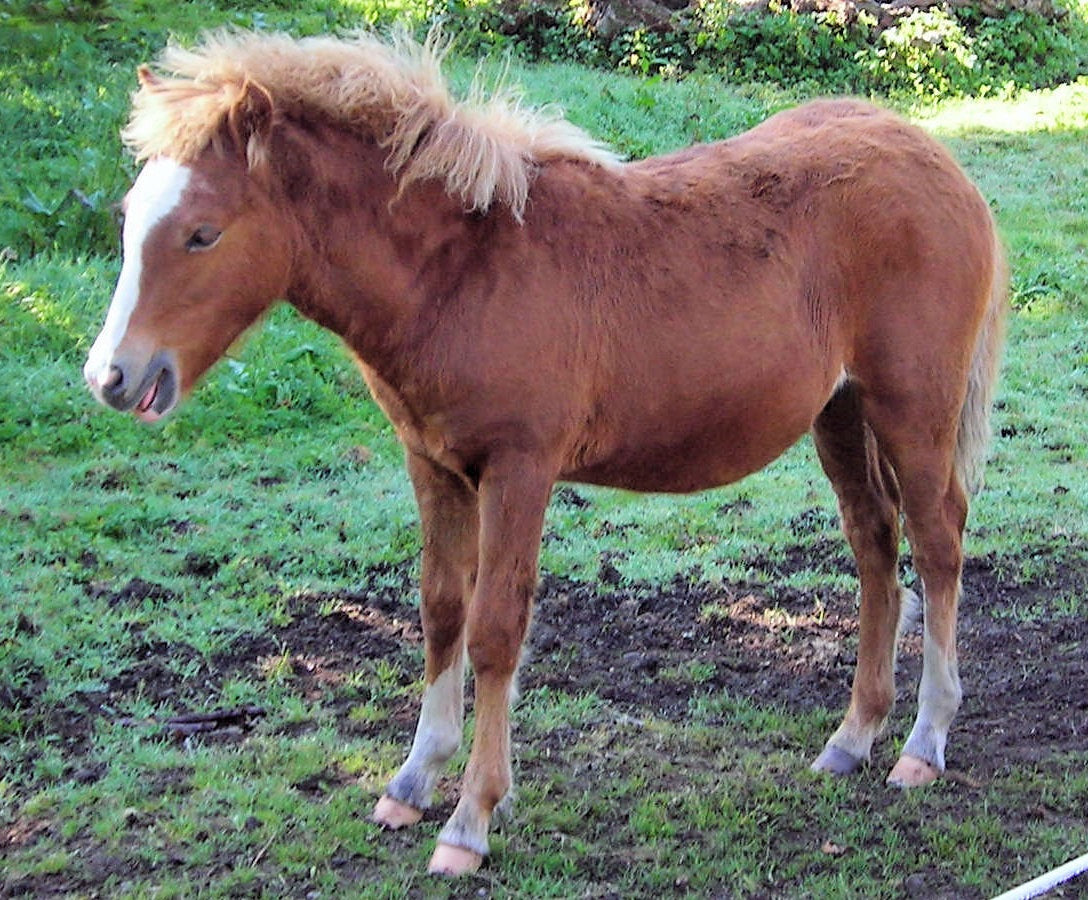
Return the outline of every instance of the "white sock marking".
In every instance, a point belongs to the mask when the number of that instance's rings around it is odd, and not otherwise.
[[[447,668],[425,691],[416,732],[406,767],[420,767],[437,772],[456,751],[461,742],[463,725],[464,663],[460,661]]]
[[[445,764],[461,744],[463,722],[464,662],[463,657],[443,672],[426,689],[412,747],[405,762],[387,789],[390,796],[417,809],[423,809],[429,806],[434,787]]]
[[[946,653],[932,636],[927,618],[923,641],[923,669],[919,687],[919,705],[917,718],[903,751],[934,763],[943,771],[945,763],[944,753],[949,727],[960,705],[962,694],[955,655]]]

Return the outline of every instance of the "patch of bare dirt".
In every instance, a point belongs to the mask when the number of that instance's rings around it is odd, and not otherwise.
[[[694,695],[722,689],[734,696],[804,710],[820,707],[845,710],[856,660],[857,626],[855,598],[844,594],[777,591],[773,600],[757,587],[674,583],[664,586],[638,585],[601,593],[595,586],[547,578],[538,602],[529,663],[521,680],[526,687],[544,685],[572,692],[592,691],[636,715],[643,710],[674,721],[685,718]],[[967,765],[958,753],[968,754],[971,770],[984,775],[1053,752],[1088,749],[1088,619],[1040,619],[1026,623],[994,615],[1016,591],[1022,600],[1026,590],[1001,583],[985,566],[975,563],[966,572],[959,630],[959,658],[966,699],[954,726],[949,766]],[[908,633],[900,643],[897,704],[903,716],[912,713],[921,666],[921,633]],[[698,677],[682,675],[698,665]]]
[[[668,585],[579,583],[547,575],[542,579],[521,679],[523,690],[544,686],[572,693],[594,692],[624,712],[682,721],[694,696],[716,691],[800,710],[816,708],[845,709],[856,659],[856,603],[852,594],[775,589],[773,600],[761,586],[693,584],[678,578]],[[130,666],[114,675],[106,692],[81,698],[82,709],[69,710],[70,721],[44,724],[74,738],[86,715],[122,704],[124,697],[138,691],[144,698],[184,707],[207,701],[231,674],[267,675],[270,666],[287,666],[296,690],[312,699],[322,696],[345,711],[359,699],[350,677],[380,660],[395,663],[406,681],[419,675],[422,637],[413,600],[417,592],[405,568],[374,571],[361,591],[293,598],[290,623],[265,634],[242,634],[225,653],[204,661],[189,647],[168,646],[136,634]],[[965,573],[958,646],[966,699],[954,726],[949,766],[967,765],[957,754],[968,755],[971,770],[982,776],[1053,752],[1088,749],[1088,619],[1040,617],[1026,622],[1001,613],[1015,600],[1026,610],[1044,589],[1006,583],[983,561],[971,561]],[[898,677],[900,715],[911,715],[921,664],[921,635],[918,629],[901,641]],[[395,723],[411,722],[415,709],[397,709]],[[189,680],[178,675],[178,658],[191,660]],[[1072,589],[1083,587],[1083,573],[1069,573]],[[1063,591],[1060,571],[1045,590]],[[142,585],[121,592],[138,596],[148,589]]]
[[[855,598],[840,592],[810,593],[748,585],[718,586],[677,580],[664,585],[618,583],[605,565],[598,585],[544,576],[520,681],[523,691],[542,686],[571,693],[595,692],[622,713],[684,721],[694,696],[718,691],[792,709],[845,709],[857,651]],[[368,688],[359,674],[383,661],[397,664],[402,686],[417,678],[421,668],[422,637],[408,568],[375,570],[358,592],[293,598],[289,623],[265,633],[240,635],[224,653],[205,660],[192,647],[167,645],[135,631],[128,664],[102,690],[77,696],[68,709],[41,713],[34,728],[55,735],[70,763],[65,776],[88,783],[103,776],[106,766],[88,757],[95,722],[120,715],[135,695],[180,712],[211,710],[224,681],[232,676],[262,677],[275,666],[301,695],[320,700],[346,734],[366,733],[397,738],[407,747],[418,708],[412,700],[396,700],[390,718],[377,723],[355,722],[348,714]],[[1040,764],[1052,753],[1088,749],[1088,619],[1042,617],[1026,622],[1001,613],[1015,600],[1023,609],[1042,599],[1043,589],[1008,583],[983,560],[968,564],[960,629],[960,669],[966,696],[950,742],[948,766],[971,784],[1025,763]],[[897,739],[901,740],[913,711],[920,668],[921,638],[917,632],[906,637],[900,651]],[[0,847],[24,845],[57,826],[43,818],[0,833]],[[342,774],[329,770],[295,785],[302,793],[319,798],[340,786]],[[41,882],[0,883],[0,896],[55,894],[59,886],[44,875]],[[8,688],[0,702],[32,708],[39,685],[30,672],[18,697]],[[1084,588],[1084,573],[1053,573],[1047,591]],[[154,585],[130,584],[117,593],[118,605],[152,595]],[[96,851],[87,863],[97,880],[109,876],[113,859]],[[936,886],[917,873],[919,897]],[[182,789],[186,771],[162,775]],[[245,729],[235,728],[227,740],[245,740]]]

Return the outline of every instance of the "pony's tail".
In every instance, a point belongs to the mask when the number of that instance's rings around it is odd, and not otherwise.
[[[971,495],[977,494],[983,486],[983,474],[991,432],[990,417],[1004,337],[1005,321],[1008,304],[1008,270],[1004,252],[995,230],[994,235],[994,257],[989,301],[976,342],[968,377],[966,397],[961,412],[955,459],[956,471],[965,490]]]

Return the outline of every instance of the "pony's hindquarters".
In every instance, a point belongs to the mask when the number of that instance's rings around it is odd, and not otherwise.
[[[984,458],[990,435],[990,413],[999,365],[1007,303],[1007,272],[1003,252],[991,217],[986,217],[992,248],[987,300],[972,350],[964,401],[960,411],[954,459],[954,473],[943,493],[922,482],[926,469],[906,464],[903,476],[904,510],[916,568],[924,588],[923,670],[919,686],[917,718],[899,759],[888,778],[890,784],[906,787],[927,783],[945,768],[944,754],[949,728],[963,696],[958,674],[956,643],[957,610],[961,585],[962,561],[962,535],[967,515],[967,492],[976,492],[981,487]]]

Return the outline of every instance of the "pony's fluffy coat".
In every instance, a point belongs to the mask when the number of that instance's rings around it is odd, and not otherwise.
[[[284,35],[223,32],[210,35],[195,49],[167,48],[158,66],[171,77],[147,80],[133,98],[133,113],[121,136],[139,160],[162,155],[188,162],[206,148],[229,115],[254,88],[264,93],[278,116],[303,119],[318,116],[373,138],[389,148],[388,164],[403,186],[424,179],[442,180],[450,194],[461,198],[468,209],[485,211],[496,201],[506,204],[517,219],[522,217],[536,165],[557,158],[580,159],[599,166],[617,163],[614,153],[551,110],[526,110],[513,94],[502,92],[487,98],[476,88],[465,101],[454,99],[441,72],[442,46],[433,38],[421,45],[402,34],[388,44],[367,33],[346,40],[323,37],[296,40]]]

